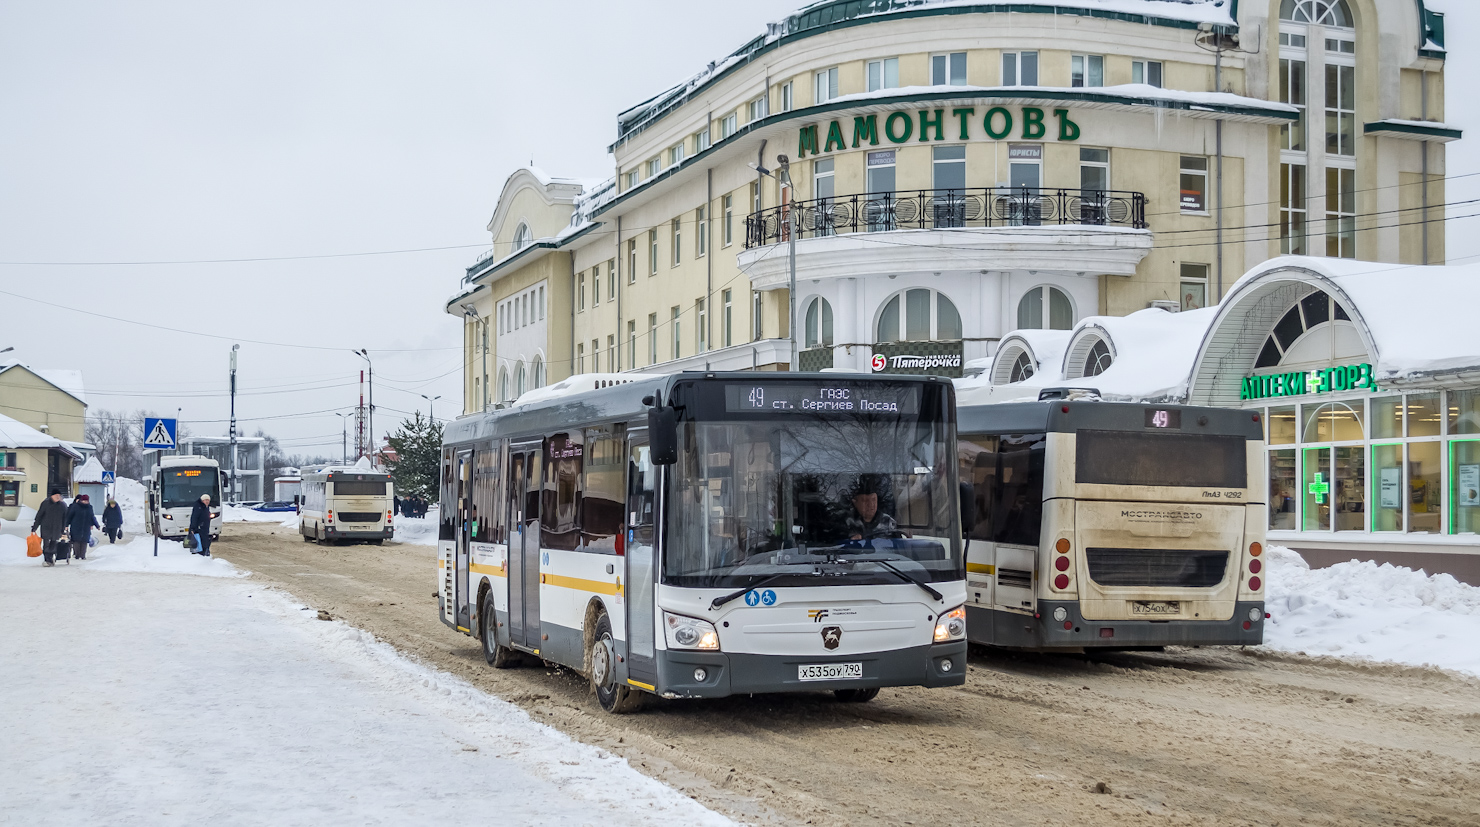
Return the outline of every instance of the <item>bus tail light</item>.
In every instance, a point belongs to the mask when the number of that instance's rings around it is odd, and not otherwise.
[[[1262,553],[1262,545],[1257,542],[1252,542],[1249,548],[1250,555],[1254,557],[1259,557]]]
[[[1056,569],[1061,572],[1064,572],[1068,570],[1070,566],[1070,561],[1068,557],[1061,556],[1056,559],[1054,564]]]
[[[1248,582],[1248,586],[1251,591],[1258,591],[1262,586],[1261,578],[1257,576],[1252,576]]]
[[[1062,591],[1067,589],[1071,579],[1065,574],[1060,574],[1055,577],[1053,584],[1056,589]]]
[[[326,522],[332,522],[334,518],[333,514],[334,514],[333,510],[329,509],[326,513]]]
[[[1251,561],[1250,562],[1248,568],[1251,573],[1258,574],[1262,569],[1262,563],[1256,559]]]
[[[393,511],[388,508],[386,516],[386,523],[389,524],[393,521]]]

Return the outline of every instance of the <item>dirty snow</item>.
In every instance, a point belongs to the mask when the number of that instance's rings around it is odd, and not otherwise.
[[[494,823],[510,825],[727,825],[732,823],[600,749],[581,744],[459,679],[411,662],[364,632],[330,621],[253,581],[98,572],[88,562],[65,568],[8,568],[0,579],[0,740],[0,822],[33,825],[111,824],[120,825],[271,824],[324,826],[377,824]],[[105,608],[106,621],[58,623],[57,606]]]
[[[1314,570],[1295,552],[1280,546],[1268,550],[1269,571],[1266,608],[1270,614],[1265,645],[1278,650],[1448,668],[1480,677],[1480,588],[1462,583],[1447,574],[1430,575],[1420,570],[1370,562],[1352,561]]]

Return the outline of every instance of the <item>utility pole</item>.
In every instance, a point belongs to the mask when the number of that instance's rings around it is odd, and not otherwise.
[[[432,396],[428,396],[424,394],[419,394],[423,399],[427,399],[429,403],[429,420],[435,422],[434,413],[434,404],[435,400],[440,399],[442,395]]]
[[[350,414],[335,412],[333,413],[341,419],[342,427],[341,464],[347,464],[347,418]]]
[[[795,206],[794,189],[789,173],[789,158],[785,155],[778,155],[779,178],[785,189],[784,208],[786,212],[787,231],[789,243],[788,257],[789,277],[789,318],[788,327],[790,350],[790,360],[789,369],[792,373],[799,371],[799,355],[796,328],[797,315],[796,310],[797,276],[796,254],[797,250],[797,237],[800,226],[799,215]]]
[[[352,352],[366,360],[369,370],[368,443],[367,447],[373,468],[376,463],[377,446],[375,442],[373,423],[374,404],[373,399],[373,364],[366,348]]]
[[[228,495],[229,500],[233,502],[239,500],[238,487],[237,430],[235,415],[235,404],[237,368],[237,353],[239,349],[239,344],[233,344],[230,354],[230,423],[229,427],[230,447],[230,483]]]

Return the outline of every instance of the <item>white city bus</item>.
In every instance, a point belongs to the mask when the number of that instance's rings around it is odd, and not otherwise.
[[[394,502],[393,484],[389,473],[372,469],[362,459],[363,465],[349,466],[328,466],[315,471],[306,470],[302,473],[299,527],[304,540],[330,544],[348,540],[362,540],[378,545],[394,536],[393,516]]]
[[[147,487],[147,499],[145,512],[146,530],[162,538],[182,539],[188,534],[192,510],[202,495],[210,495],[212,512],[210,532],[212,540],[219,538],[222,528],[221,507],[222,474],[217,461],[203,457],[188,455],[157,456],[157,464],[151,469]]]
[[[533,655],[588,675],[603,709],[630,712],[648,695],[700,699],[743,693],[830,690],[846,701],[868,701],[884,686],[960,686],[965,677],[965,588],[956,469],[953,386],[933,377],[874,379],[828,374],[688,373],[658,377],[580,375],[511,409],[464,417],[446,426],[443,457],[439,600],[443,623],[482,639],[486,660],[502,669]]]
[[[1263,640],[1265,499],[1263,431],[1258,414],[1239,410],[1077,400],[1079,393],[1054,388],[1034,402],[962,406],[959,410],[959,459],[967,524],[968,631],[971,642],[1037,650],[1257,644]]]

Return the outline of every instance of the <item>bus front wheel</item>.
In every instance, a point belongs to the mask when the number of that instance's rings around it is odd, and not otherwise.
[[[846,689],[834,690],[835,697],[838,701],[848,703],[863,703],[871,701],[878,696],[880,689],[876,687],[871,688],[859,689]]]
[[[629,714],[639,710],[643,702],[642,692],[621,685],[617,682],[616,667],[617,657],[609,618],[603,613],[599,616],[589,657],[591,682],[601,708],[612,714]]]
[[[487,663],[496,669],[508,669],[519,665],[522,660],[520,653],[498,644],[496,636],[497,621],[493,598],[489,596],[485,601],[482,613],[480,634]]]

